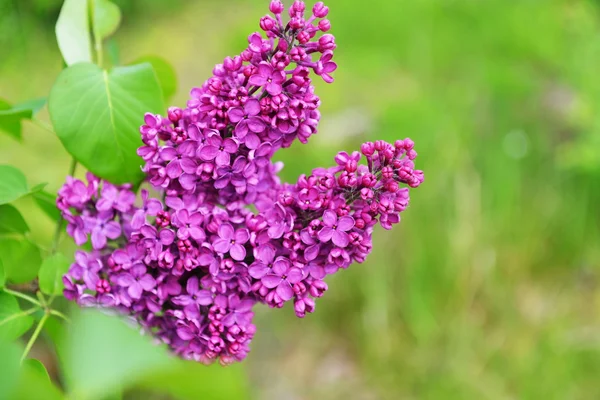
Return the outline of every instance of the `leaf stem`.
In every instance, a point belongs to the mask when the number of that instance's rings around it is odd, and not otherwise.
[[[57,251],[64,224],[64,218],[61,216],[57,222],[53,240],[50,252],[51,255],[54,255]],[[77,161],[73,158],[72,158],[69,171],[69,176],[74,176],[77,165]]]
[[[23,311],[19,313],[13,314],[4,319],[0,321],[0,326],[14,319],[16,319],[33,313],[40,309],[37,307],[36,307]]]
[[[32,297],[17,291],[14,291],[4,287],[3,291],[16,297],[19,297],[36,305],[41,308],[43,307],[41,303]]]
[[[90,0],[91,19],[92,29],[92,33],[94,40],[94,46],[96,54],[96,63],[101,69],[103,66],[103,60],[102,39],[98,33],[97,28],[95,25],[95,15],[96,9],[95,4],[95,0]]]
[[[38,337],[44,325],[50,314],[46,312],[41,319],[38,324],[34,332],[28,342],[25,349],[20,362],[23,363]]]
[[[41,291],[37,291],[36,294],[36,295],[38,298],[38,299],[42,305],[43,308],[46,309],[47,309],[49,304],[46,301]]]
[[[51,125],[46,122],[35,117],[31,119],[32,124],[33,123],[42,129],[47,131],[53,134],[55,134],[55,133]]]
[[[51,315],[57,316],[57,317],[61,318],[67,322],[71,323],[70,322],[70,320],[67,316],[60,312],[56,310],[53,309],[49,311]]]

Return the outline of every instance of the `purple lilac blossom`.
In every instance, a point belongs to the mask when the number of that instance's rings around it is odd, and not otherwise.
[[[143,169],[152,191],[142,190],[138,201],[130,185],[117,186],[88,174],[86,183],[70,176],[59,192],[57,204],[68,224],[67,230],[79,246],[91,240],[92,251],[78,250],[69,272],[63,277],[65,297],[87,307],[112,307],[133,318],[181,357],[205,363],[217,361],[225,365],[245,358],[256,329],[252,322],[254,305],[261,303],[277,309],[292,301],[295,314],[300,317],[315,311],[315,300],[327,291],[326,276],[365,260],[372,248],[372,232],[377,223],[387,230],[400,221],[400,213],[408,207],[409,190],[423,183],[423,173],[416,169],[414,143],[409,139],[389,143],[382,141],[364,143],[359,152],[337,154],[334,167],[314,169],[310,176],[301,175],[295,184],[282,184],[277,176],[282,164],[270,161],[277,150],[291,145],[296,138],[303,144],[318,130],[320,100],[310,82],[313,75],[331,84],[337,65],[332,61],[336,43],[329,31],[328,8],[319,1],[306,19],[304,2],[295,0],[289,9],[290,20],[284,24],[282,1],[273,0],[268,8],[275,15],[262,17],[259,25],[263,32],[250,34],[247,48],[238,56],[228,57],[214,68],[212,77],[199,88],[193,88],[186,108],[170,107],[166,116],[146,114],[140,131],[143,143],[137,153],[145,162]]]

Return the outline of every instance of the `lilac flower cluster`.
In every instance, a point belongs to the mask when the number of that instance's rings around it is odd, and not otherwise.
[[[59,193],[57,204],[68,224],[67,230],[79,246],[90,240],[92,251],[77,251],[74,262],[64,280],[66,297],[84,306],[111,307],[136,318],[144,328],[170,346],[181,357],[207,363],[218,360],[224,365],[245,358],[254,333],[253,306],[258,303],[278,308],[291,301],[298,318],[315,310],[315,302],[328,288],[323,278],[347,267],[354,261],[363,262],[372,248],[372,231],[378,221],[386,230],[398,222],[409,201],[408,187],[417,187],[423,180],[423,173],[415,169],[416,153],[411,139],[399,140],[392,144],[381,141],[363,143],[360,152],[337,154],[335,167],[315,169],[310,176],[301,176],[295,184],[281,184],[276,174],[282,166],[271,161],[274,152],[298,140],[303,143],[317,130],[320,102],[311,83],[311,73],[332,83],[334,38],[329,32],[328,9],[320,2],[314,5],[310,18],[305,18],[305,3],[296,0],[289,9],[289,22],[282,23],[283,3],[273,0],[269,6],[271,13],[259,21],[265,36],[255,33],[248,37],[249,46],[238,57],[228,58],[214,68],[213,76],[193,91],[185,109],[171,107],[165,116],[147,114],[140,130],[144,144],[137,152],[146,161],[143,168],[153,192],[142,190],[139,203],[130,185],[117,186],[88,174],[86,183],[70,177]]]

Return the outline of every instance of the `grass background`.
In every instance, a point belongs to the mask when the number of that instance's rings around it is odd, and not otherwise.
[[[318,302],[317,313],[299,321],[290,310],[259,310],[256,321],[259,330],[244,368],[252,390],[248,397],[262,399],[595,399],[600,397],[600,296],[598,292],[600,259],[600,90],[600,2],[588,0],[330,0],[330,17],[337,42],[335,84],[316,84],[323,104],[321,131],[307,146],[296,145],[277,155],[287,163],[282,175],[288,182],[318,166],[330,165],[337,150],[354,150],[365,140],[412,137],[419,153],[418,168],[425,170],[426,182],[411,194],[411,206],[393,232],[376,231],[374,250],[368,261],[327,280],[331,290]],[[124,23],[115,36],[124,63],[150,53],[166,57],[176,68],[180,87],[172,103],[184,106],[189,89],[207,79],[214,63],[243,49],[247,35],[258,29],[258,20],[267,10],[267,0],[193,1],[121,1]],[[60,0],[0,0],[0,96],[15,102],[46,95],[62,66],[53,31]],[[50,191],[61,186],[70,160],[55,136],[25,122],[23,144],[0,135],[0,163],[12,163],[25,171],[30,183],[49,182]],[[50,243],[53,224],[27,200],[17,203],[39,242]]]

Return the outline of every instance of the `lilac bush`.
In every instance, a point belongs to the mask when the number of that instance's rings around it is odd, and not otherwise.
[[[78,246],[91,242],[91,251],[78,250],[68,274],[64,276],[65,296],[83,306],[109,307],[134,317],[147,330],[183,358],[208,363],[218,360],[223,365],[246,358],[256,328],[252,322],[254,305],[261,303],[277,309],[290,301],[298,318],[315,311],[315,300],[327,292],[326,276],[364,261],[372,249],[372,232],[377,223],[387,230],[400,221],[400,213],[408,207],[410,189],[423,183],[423,173],[415,168],[416,151],[411,140],[365,142],[357,152],[336,154],[333,167],[314,169],[310,175],[301,175],[295,184],[282,183],[277,176],[283,165],[271,161],[275,152],[296,142],[306,143],[317,131],[320,101],[310,80],[316,75],[331,84],[337,65],[332,61],[336,45],[327,16],[329,8],[318,2],[307,19],[304,1],[296,0],[288,10],[289,20],[283,23],[284,5],[278,0],[270,1],[270,14],[259,19],[262,32],[249,35],[248,46],[239,56],[228,57],[214,68],[213,75],[200,88],[194,88],[185,108],[170,107],[165,116],[147,113],[140,131],[143,144],[138,150],[150,190],[141,190],[139,202],[131,184],[116,185],[87,173],[87,183],[68,176],[56,202],[68,224],[67,230]]]

